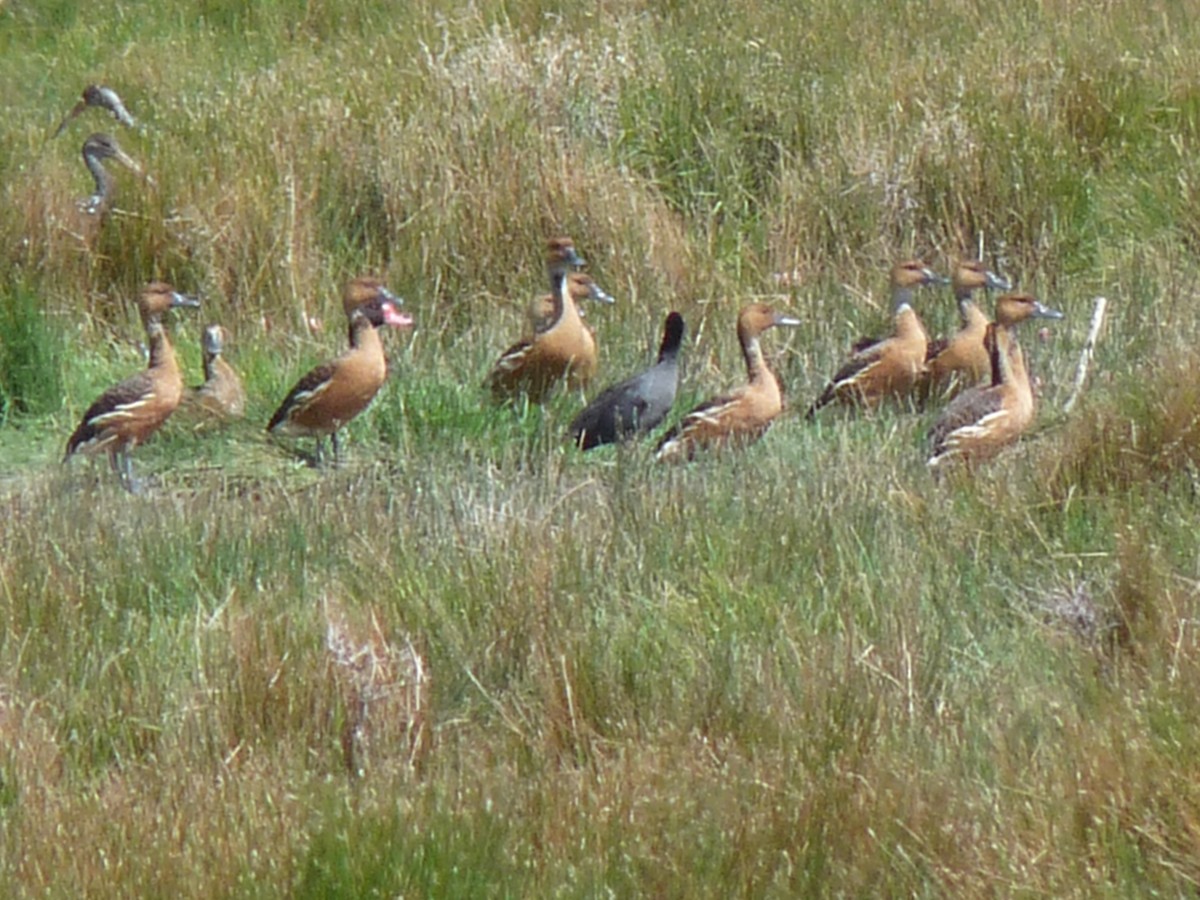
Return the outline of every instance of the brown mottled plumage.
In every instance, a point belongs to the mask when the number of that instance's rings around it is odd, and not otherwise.
[[[400,328],[412,327],[412,319],[396,309],[402,301],[375,278],[360,277],[350,281],[344,296],[344,308],[350,320],[350,347],[338,357],[313,369],[301,378],[288,394],[267,425],[267,432],[292,437],[314,437],[317,441],[315,463],[323,463],[324,437],[331,436],[335,465],[341,461],[337,431],[365,410],[384,383],[387,373],[387,364],[381,339],[376,329],[385,325]]]
[[[928,339],[924,328],[911,305],[914,290],[920,286],[945,282],[917,259],[898,263],[891,272],[894,329],[891,336],[880,340],[866,340],[858,342],[851,357],[837,372],[806,412],[806,417],[812,419],[817,411],[832,402],[873,408],[886,398],[906,396],[924,370]]]
[[[139,301],[139,309],[150,347],[150,358],[148,368],[112,386],[90,405],[77,428],[68,440],[64,457],[64,463],[77,453],[90,454],[105,452],[113,469],[127,489],[135,490],[130,451],[157,431],[178,406],[184,391],[182,375],[172,346],[162,326],[161,315],[172,307],[198,307],[199,300],[180,294],[164,282],[153,282],[146,287]]]
[[[992,383],[985,387],[972,388],[958,395],[941,413],[930,431],[931,456],[926,464],[933,469],[955,460],[974,462],[989,458],[1017,440],[1033,420],[1035,409],[1034,399],[1021,348],[1016,339],[1016,326],[1030,318],[1063,318],[1063,313],[1047,308],[1029,294],[1008,294],[997,299],[996,306],[996,322],[987,327]]]
[[[738,315],[737,332],[747,370],[748,383],[732,392],[716,397],[697,406],[663,437],[656,449],[656,460],[674,462],[692,459],[699,449],[746,446],[762,437],[783,408],[782,390],[777,377],[766,364],[760,345],[760,334],[773,326],[799,326],[799,319],[780,314],[763,302],[745,306]]]

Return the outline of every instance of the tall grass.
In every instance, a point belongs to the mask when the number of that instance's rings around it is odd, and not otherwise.
[[[0,67],[12,98],[0,144],[0,244],[7,270],[0,307],[0,878],[15,896],[434,895],[1181,894],[1199,881],[1196,698],[1195,410],[1197,105],[1194,16],[1173,5],[903,3],[499,5],[167,2],[151,14],[64,1],[0,6]],[[593,310],[606,382],[646,362],[668,308],[687,316],[685,400],[697,400],[742,378],[731,322],[743,301],[766,296],[805,324],[764,340],[794,408],[746,454],[664,471],[643,446],[578,455],[563,439],[582,398],[563,392],[543,408],[492,409],[479,388],[490,363],[521,331],[528,298],[545,289],[540,243],[570,233],[616,306]],[[923,254],[938,268],[976,252],[1069,316],[1046,335],[1022,338],[1042,390],[1038,429],[987,468],[934,482],[921,462],[931,411],[796,417],[859,334],[887,327],[885,269],[896,258]],[[56,466],[64,439],[96,392],[144,363],[132,301],[146,279],[162,277],[203,296],[203,319],[172,319],[170,333],[194,383],[203,323],[221,320],[249,390],[247,421],[211,430],[177,417],[136,456],[153,490],[127,497],[98,465]],[[393,376],[369,412],[346,430],[346,468],[316,474],[261,431],[295,377],[344,345],[340,285],[363,270],[382,274],[407,300],[418,330],[385,336]],[[90,130],[110,130],[153,180],[117,170],[114,209],[95,219],[74,206],[91,189],[77,150]],[[131,133],[90,110],[55,141],[46,138],[89,80],[116,86],[143,128]],[[1062,409],[1096,292],[1113,301],[1084,399],[1070,418]],[[916,300],[932,332],[954,327],[952,301],[931,291]]]
[[[61,405],[62,392],[61,359],[63,352],[63,341],[48,312],[42,308],[33,292],[16,278],[0,288],[0,331],[5,338],[0,347],[0,420],[13,416],[36,416],[56,412]]]

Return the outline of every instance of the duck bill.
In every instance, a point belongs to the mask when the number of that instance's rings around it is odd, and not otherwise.
[[[70,110],[60,123],[50,139],[57,138],[66,128],[69,123],[84,111],[86,107],[86,101],[81,100]]]
[[[604,291],[597,285],[593,283],[590,288],[588,298],[593,301],[608,304],[615,304],[615,298]]]
[[[113,156],[112,158],[134,173],[141,177],[147,177],[141,165],[126,153],[119,148],[114,148]]]
[[[173,292],[170,306],[173,308],[199,308],[201,304],[200,299],[195,296],[182,294],[178,292]]]
[[[1032,316],[1037,318],[1054,319],[1056,320],[1065,318],[1064,312],[1047,307],[1039,302],[1036,302]]]
[[[989,270],[985,272],[986,283],[986,287],[991,290],[1008,291],[1012,290],[1012,282]]]
[[[412,317],[400,311],[396,306],[395,302],[390,300],[382,305],[382,311],[383,323],[389,326],[400,329],[405,329],[412,328],[414,324]]]

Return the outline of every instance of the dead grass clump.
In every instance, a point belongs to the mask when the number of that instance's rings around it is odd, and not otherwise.
[[[53,733],[34,703],[26,701],[6,685],[0,684],[0,794],[23,793],[31,788],[46,787],[57,784],[61,780],[63,764],[61,751]]]
[[[223,634],[214,644],[209,683],[222,701],[211,707],[218,720],[224,758],[228,762],[249,758],[268,747],[288,746],[295,753],[323,752],[328,742],[323,728],[332,718],[336,698],[322,677],[323,661],[316,653],[300,652],[300,646],[293,645],[293,632],[301,632],[311,621],[284,616],[272,620],[239,609],[225,612]]]
[[[389,762],[410,770],[419,765],[430,747],[431,733],[428,721],[430,678],[426,662],[408,634],[398,640],[390,638],[382,626],[378,610],[370,610],[369,622],[351,623],[341,605],[326,596],[323,605],[326,628],[325,645],[327,657],[345,706],[345,719],[342,730],[343,756],[348,773],[361,776],[371,769]]]
[[[1077,582],[1066,586],[1054,588],[1031,599],[1033,608],[1047,625],[1075,637],[1086,646],[1094,646],[1112,632],[1116,625],[1116,617],[1098,601],[1091,586],[1084,582]]]
[[[1181,598],[1177,596],[1172,570],[1157,547],[1136,531],[1131,530],[1119,536],[1117,553],[1119,565],[1114,591],[1117,618],[1114,635],[1117,646],[1139,664],[1161,670],[1163,663],[1171,657],[1170,648],[1175,645],[1178,625],[1182,621]]]
[[[1086,495],[1107,495],[1147,487],[1165,488],[1181,474],[1194,480],[1200,472],[1200,358],[1192,351],[1176,352],[1149,366],[1150,374],[1118,395],[1095,403],[1069,426],[1062,440],[1059,457],[1052,467],[1049,490],[1059,500],[1079,491]]]

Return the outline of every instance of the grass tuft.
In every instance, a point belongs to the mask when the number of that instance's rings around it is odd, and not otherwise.
[[[42,302],[27,284],[16,278],[10,278],[0,288],[0,425],[10,416],[33,417],[56,413],[61,407],[63,393],[62,360],[65,349],[60,330],[47,313]]]

